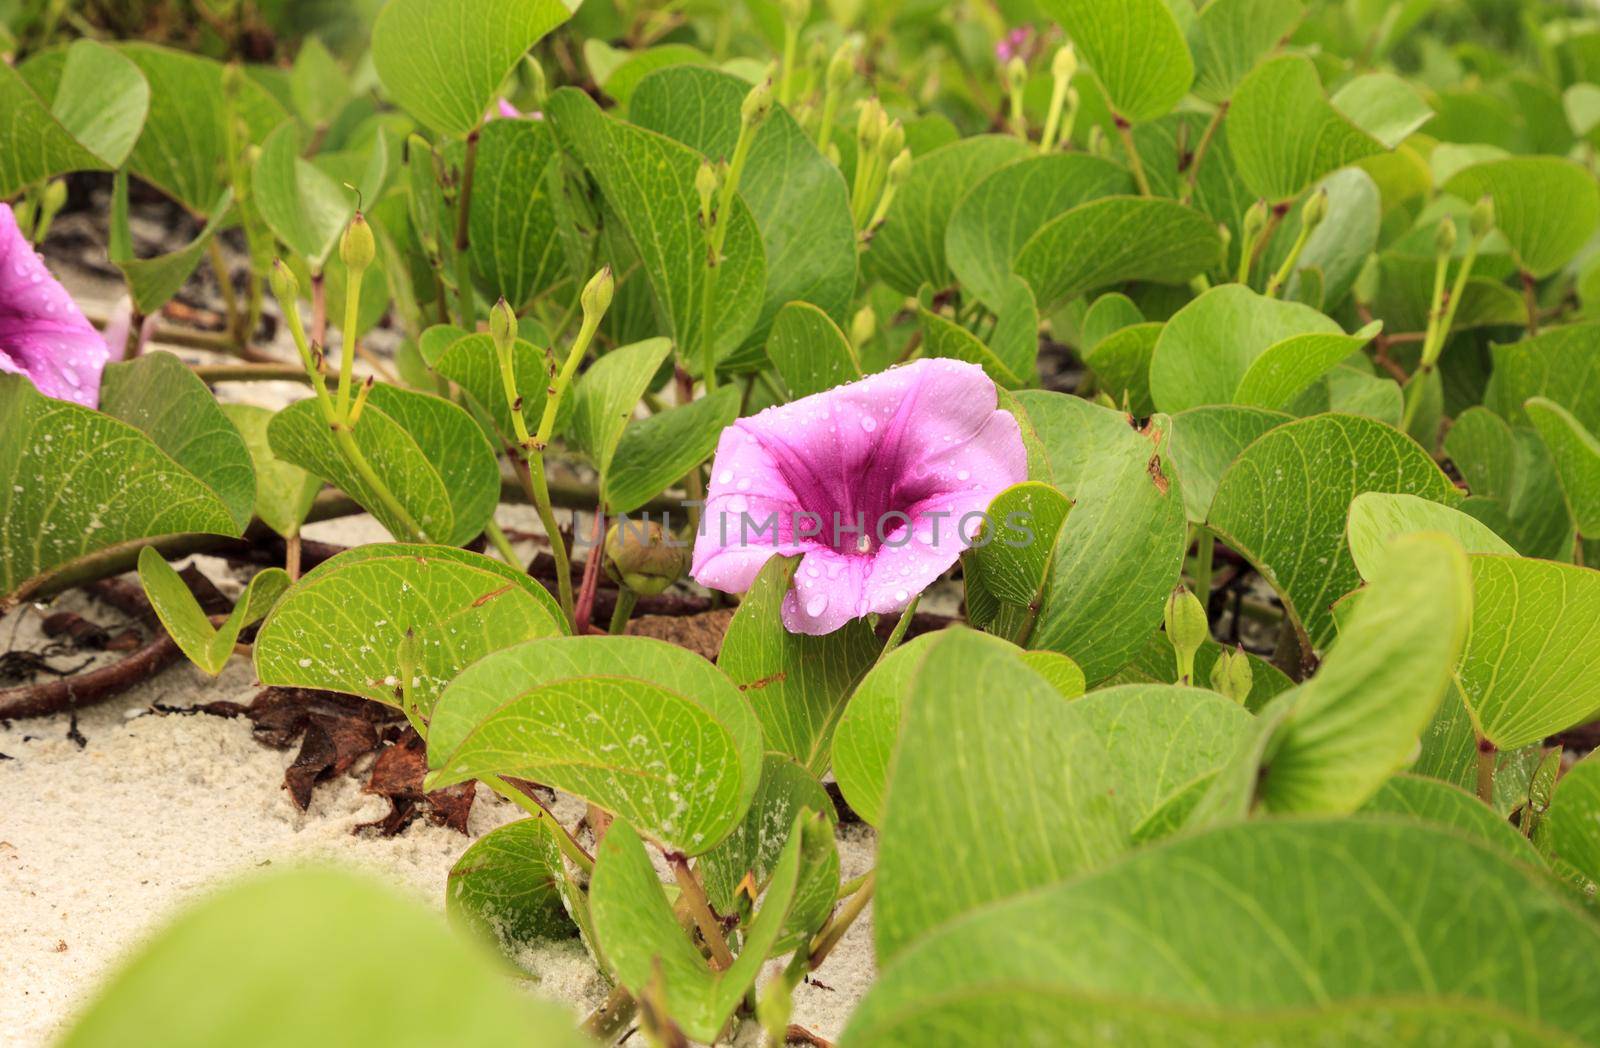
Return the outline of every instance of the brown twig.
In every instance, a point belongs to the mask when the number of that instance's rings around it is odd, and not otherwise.
[[[164,631],[151,641],[125,658],[83,674],[36,684],[0,690],[0,720],[50,715],[70,709],[75,710],[104,701],[149,679],[179,658],[181,654],[176,645]]]

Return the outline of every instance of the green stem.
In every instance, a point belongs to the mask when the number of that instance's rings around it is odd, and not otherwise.
[[[211,268],[219,286],[227,320],[227,331],[240,345],[246,340],[241,331],[242,321],[239,310],[237,297],[220,243],[216,237],[212,237],[207,246]]]
[[[1065,104],[1069,81],[1058,77],[1054,83],[1046,122],[1042,131],[1039,150],[1041,154],[1048,154],[1054,149],[1060,128],[1061,117]]]
[[[625,633],[627,624],[637,601],[637,594],[630,588],[623,586],[619,588],[616,602],[612,616],[610,620],[608,632],[613,635],[621,635]],[[597,553],[591,552],[591,556]]]
[[[377,499],[410,534],[405,537],[411,541],[428,542],[430,537],[378,475],[357,444],[351,430],[344,427],[343,423],[332,423],[332,432],[343,455]]]
[[[1480,736],[1477,740],[1477,795],[1486,805],[1493,806],[1494,788],[1498,750],[1492,742]]]
[[[364,266],[347,270],[347,279],[344,326],[341,332],[341,352],[338,399],[338,421],[347,422],[349,418],[353,368],[357,338],[356,334],[361,287],[364,275]]]
[[[1180,195],[1180,202],[1187,203],[1196,191],[1200,167],[1231,103],[1225,99],[1218,107],[1202,135],[1188,166],[1185,185]]]
[[[920,598],[919,594],[913,597],[902,613],[884,646],[878,656],[876,661],[880,662],[901,643],[914,617]]]
[[[569,556],[555,516],[542,455],[527,449],[522,453],[527,467],[528,493],[550,543],[557,581],[559,602],[566,616],[569,629],[576,631],[575,605]]]
[[[1153,196],[1152,191],[1133,139],[1130,125],[1121,116],[1114,116],[1114,123],[1128,159],[1130,170],[1142,196]]]
[[[799,28],[797,24],[785,21],[781,74],[777,90],[778,103],[788,108],[791,102],[793,91],[793,72],[796,62]]]
[[[507,783],[498,775],[480,776],[481,781],[495,792],[515,804],[536,820],[547,820],[556,831],[555,835],[558,846],[567,858],[586,873],[592,875],[595,861],[577,842],[560,822],[536,800]]]
[[[1215,536],[1206,528],[1197,526],[1195,530],[1196,536],[1196,558],[1194,570],[1194,578],[1197,592],[1203,605],[1209,609],[1209,602],[1213,579],[1213,565],[1215,542]]]
[[[516,554],[506,534],[495,521],[491,519],[486,526],[485,532],[501,557],[509,565],[521,571],[523,566]]]
[[[459,319],[462,327],[469,331],[474,330],[476,325],[475,308],[471,283],[469,259],[467,253],[470,246],[469,226],[470,210],[480,132],[481,128],[474,128],[467,136],[462,178],[459,192],[457,222],[454,242]]]
[[[1301,227],[1289,252],[1278,269],[1269,280],[1263,294],[1269,298],[1275,298],[1290,277],[1311,235],[1312,228],[1303,222]]]
[[[811,970],[817,970],[871,901],[875,890],[875,870],[868,873],[863,884],[846,902],[813,940],[807,953],[807,962]]]
[[[1422,360],[1428,365],[1436,362],[1450,333],[1458,309],[1461,302],[1481,245],[1481,237],[1474,237],[1462,262],[1452,286],[1443,317],[1431,342],[1425,335]]]

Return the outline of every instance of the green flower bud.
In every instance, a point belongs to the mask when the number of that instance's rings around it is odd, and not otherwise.
[[[42,199],[42,208],[45,214],[53,215],[59,212],[66,202],[68,193],[67,186],[64,180],[58,178],[48,183],[44,191]]]
[[[524,61],[527,68],[532,98],[535,105],[542,105],[547,92],[547,82],[542,66],[539,61],[531,55],[524,55]]]
[[[781,0],[781,11],[784,22],[787,26],[797,28],[804,25],[810,14],[810,0]]]
[[[363,270],[372,264],[376,251],[375,239],[369,225],[361,212],[357,210],[340,240],[340,259],[349,270]]]
[[[1355,300],[1362,304],[1369,304],[1374,301],[1379,290],[1381,281],[1381,271],[1376,254],[1369,254],[1357,276],[1352,288]]]
[[[1232,241],[1233,235],[1230,227],[1223,223],[1219,223],[1217,228],[1218,236],[1225,254]]]
[[[858,348],[870,341],[875,336],[877,327],[876,314],[870,306],[864,306],[853,316],[850,330],[851,342]]]
[[[1470,226],[1472,234],[1476,237],[1482,237],[1488,234],[1495,226],[1495,212],[1494,203],[1491,197],[1483,196],[1475,203],[1471,211]]]
[[[897,187],[904,184],[909,175],[912,165],[912,156],[909,148],[902,148],[891,163],[888,172],[889,185]]]
[[[700,216],[703,225],[709,226],[714,216],[714,200],[719,189],[720,180],[716,169],[710,161],[702,161],[695,178],[695,187],[700,203]]]
[[[1169,596],[1164,609],[1164,622],[1167,638],[1175,652],[1179,684],[1190,684],[1193,680],[1194,657],[1209,635],[1209,624],[1205,609],[1197,597],[1180,583]]]
[[[752,128],[758,127],[771,112],[774,96],[773,82],[769,73],[747,93],[741,107],[741,126]]]
[[[624,521],[612,525],[608,532],[604,549],[606,572],[613,580],[640,595],[653,595],[663,592],[682,576],[688,567],[689,548],[686,543],[673,541],[657,521]]]
[[[861,102],[857,128],[857,138],[862,153],[876,149],[882,128],[882,118],[884,114],[881,104],[875,97]]]
[[[1211,689],[1242,705],[1247,701],[1253,682],[1253,673],[1248,656],[1240,646],[1230,650],[1224,650],[1213,665],[1210,676]]]
[[[1315,229],[1326,218],[1328,210],[1328,195],[1325,189],[1319,188],[1308,197],[1301,210],[1301,218],[1302,228],[1307,231]]]
[[[1010,91],[1014,93],[1022,91],[1027,81],[1028,71],[1026,62],[1019,56],[1014,56],[1008,62],[1005,69],[1006,80]]]
[[[293,308],[298,296],[298,283],[291,270],[282,259],[274,259],[269,276],[269,284],[275,297],[285,309]]]
[[[1436,232],[1435,241],[1435,249],[1437,254],[1443,256],[1453,255],[1458,239],[1458,234],[1454,220],[1447,216],[1441,220]]]
[[[906,136],[903,126],[897,118],[889,124],[880,141],[879,147],[882,157],[895,157],[904,149]]]
[[[1267,227],[1270,217],[1270,211],[1266,202],[1258,199],[1247,211],[1242,223],[1242,229],[1245,246],[1252,247]]]
[[[503,354],[510,351],[517,334],[517,316],[502,295],[490,311],[489,320],[490,332],[497,351]]]
[[[1076,71],[1077,65],[1074,49],[1069,43],[1057,49],[1052,60],[1052,74],[1055,79],[1063,81],[1070,80]]]
[[[596,321],[606,313],[613,299],[615,284],[611,268],[607,264],[593,276],[583,289],[580,300],[582,309],[586,317],[593,317]]]
[[[846,87],[854,71],[855,52],[851,42],[845,41],[834,53],[827,68],[826,78],[827,90],[837,93]]]

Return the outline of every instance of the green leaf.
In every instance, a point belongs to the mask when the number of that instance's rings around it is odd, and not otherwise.
[[[1534,867],[1542,865],[1542,860],[1527,839],[1506,820],[1471,794],[1451,784],[1410,774],[1401,774],[1388,779],[1360,809],[1358,813],[1402,816],[1453,829],[1494,848],[1507,858]]]
[[[1302,55],[1284,55],[1261,64],[1238,85],[1227,120],[1229,127],[1228,141],[1241,179],[1253,194],[1274,203],[1291,200],[1328,173],[1384,150],[1383,145],[1353,123],[1324,97],[1315,66]]]
[[[713,972],[679,925],[640,838],[626,821],[614,822],[599,846],[591,892],[591,909],[601,949],[614,968],[619,982],[637,996],[656,986],[662,994],[667,1014],[687,1036],[706,1043],[715,1040],[754,981],[779,938],[793,901],[799,877],[801,834],[794,832],[778,861],[761,910],[746,932],[741,952],[729,969]]]
[[[1569,512],[1581,535],[1600,535],[1600,444],[1585,426],[1559,404],[1544,398],[1532,398],[1524,405],[1528,416],[1550,453]]]
[[[1590,989],[1600,974],[1600,927],[1537,872],[1460,833],[1401,819],[1285,820],[1238,824],[1134,852],[1117,864],[1082,878],[991,906],[928,937],[885,972],[849,1020],[843,1046],[936,1044],[956,1031],[1003,1029],[1019,1043],[1091,1043],[1113,1035],[1119,1043],[1212,1045],[1313,1043],[1368,1044],[1493,1041],[1519,1045],[1586,1042],[1600,1033]]]
[[[139,552],[138,571],[142,587],[162,625],[188,659],[214,678],[220,673],[232,655],[241,630],[264,617],[292,582],[287,573],[277,568],[268,568],[256,574],[221,627],[214,628],[185,582],[154,547],[146,546]]]
[[[560,849],[549,819],[523,819],[496,828],[473,842],[451,868],[445,892],[446,913],[454,920],[510,955],[539,942],[568,940],[577,934],[577,928],[563,906],[564,871]]]
[[[1093,371],[1100,389],[1110,395],[1115,402],[1141,417],[1155,413],[1155,408],[1149,387],[1150,365],[1163,325],[1159,323],[1138,323],[1119,329],[1096,342],[1083,354],[1084,364]]]
[[[78,142],[54,115],[21,74],[7,63],[0,62],[0,111],[6,114],[6,125],[0,133],[0,198],[13,197],[34,183],[71,171],[82,170],[106,170],[112,166]]]
[[[201,380],[177,356],[167,352],[145,353],[133,361],[108,364],[102,380],[100,410],[140,430],[191,474],[201,480],[224,501],[238,534],[251,519],[256,489],[252,462],[244,441]]]
[[[1568,410],[1590,433],[1600,430],[1600,324],[1582,323],[1556,328],[1512,344],[1492,344],[1493,367],[1483,403],[1513,426],[1532,424],[1524,407],[1530,398],[1543,397]]]
[[[1237,85],[1265,55],[1273,51],[1304,15],[1304,6],[1296,0],[1214,0],[1201,9],[1189,34],[1189,42],[1196,68],[1194,94],[1216,105],[1229,99]]]
[[[1061,881],[1110,860],[1122,849],[1131,803],[1108,785],[1115,781],[1110,760],[1086,721],[1043,678],[1019,662],[1009,645],[981,634],[952,627],[927,646],[911,681],[891,768],[879,850],[873,928],[879,964],[886,965],[941,924],[1019,894]],[[1031,832],[1011,835],[1005,848],[988,848],[992,811],[1002,811]],[[956,681],[983,681],[982,689],[951,686]]]
[[[1173,648],[1162,630],[1153,630],[1143,647],[1133,660],[1111,677],[1102,682],[1100,687],[1107,688],[1125,684],[1176,683],[1178,675]],[[1279,669],[1264,659],[1247,653],[1252,669],[1252,688],[1243,706],[1252,712],[1259,711],[1272,698],[1293,686],[1293,682]],[[1195,654],[1195,679],[1209,680],[1213,666],[1224,650],[1221,644],[1208,639]]]
[[[1572,526],[1566,514],[1558,477],[1548,451],[1534,430],[1522,426],[1514,430],[1486,407],[1473,407],[1459,414],[1444,440],[1445,451],[1466,481],[1472,496],[1461,507],[1484,520],[1525,556],[1566,557],[1571,550]]]
[[[946,255],[947,229],[961,199],[992,172],[1029,154],[1028,144],[1013,136],[981,135],[955,141],[915,158],[906,181],[896,192],[884,222],[872,239],[864,263],[867,276],[883,281],[906,296],[915,295],[924,283],[937,289],[948,286],[956,279]]]
[[[117,50],[136,64],[150,87],[150,105],[144,128],[128,159],[129,171],[162,190],[196,214],[202,214],[217,201],[225,189],[231,111],[243,124],[248,142],[259,142],[287,116],[270,94],[251,78],[242,78],[236,97],[230,101],[224,88],[224,65],[214,60],[145,43],[119,43]]]
[[[426,0],[389,0],[372,25],[372,63],[388,94],[405,110],[436,131],[461,137],[479,125],[515,64],[534,44],[571,16],[571,9],[559,0],[469,0],[443,5]]]
[[[567,277],[566,261],[558,234],[555,207],[551,196],[561,175],[555,137],[546,121],[518,120],[493,120],[480,131],[469,218],[470,258],[486,298],[503,297],[516,308]]]
[[[492,773],[545,783],[575,794],[621,816],[664,847],[694,856],[714,848],[741,820],[761,779],[761,726],[733,683],[700,656],[660,641],[634,637],[582,637],[531,641],[493,652],[458,674],[440,697],[429,726],[429,790]]]
[[[1033,477],[1052,484],[1074,502],[1074,509],[1058,535],[1039,615],[1028,645],[1064,653],[1080,664],[1088,681],[1097,682],[1128,663],[1160,621],[1165,599],[1178,579],[1188,540],[1180,485],[1163,459],[1169,420],[1156,415],[1143,430],[1132,428],[1126,415],[1059,393],[1024,391],[1015,396],[1024,430],[1032,429],[1046,451],[1048,472]]]
[[[322,485],[321,481],[295,466],[281,460],[272,453],[266,431],[274,412],[269,409],[242,403],[220,404],[223,413],[239,432],[248,449],[256,477],[255,516],[280,536],[288,538],[298,534]]]
[[[585,1044],[564,1008],[535,1000],[504,978],[503,967],[488,951],[451,933],[437,916],[368,878],[331,870],[298,869],[271,873],[240,882],[190,907],[123,962],[69,1030],[62,1043],[73,1048],[109,1048],[146,1036],[174,1048],[227,1044],[248,1048],[325,1041],[416,1048],[467,1038],[484,1043],[528,1037],[550,1048],[580,1048]],[[426,979],[396,979],[396,958],[425,956],[432,971]],[[327,969],[306,967],[308,954],[326,962]],[[203,1002],[191,990],[202,983],[209,989]]]
[[[1192,523],[1205,523],[1222,476],[1241,452],[1263,434],[1290,419],[1289,414],[1253,407],[1226,405],[1212,405],[1187,409],[1172,416],[1169,454],[1182,484],[1186,514]]]
[[[786,305],[776,313],[766,347],[767,353],[792,398],[796,399],[818,393],[861,378],[862,371],[856,352],[836,323],[818,307],[804,302],[795,302]]]
[[[135,307],[142,315],[155,315],[182,288],[194,271],[212,238],[234,217],[232,189],[225,191],[212,206],[209,219],[195,238],[182,248],[147,259],[133,258],[128,241],[113,237],[108,250],[108,257],[124,275]],[[113,190],[112,221],[114,227],[125,230],[127,219],[126,176],[118,172]]]
[[[229,501],[202,478],[188,471],[145,432],[105,411],[97,412],[66,401],[46,398],[24,376],[0,375],[0,432],[7,434],[0,446],[0,595],[8,599],[46,584],[48,575],[95,551],[124,542],[157,535],[194,532],[236,536],[243,530]],[[188,401],[188,391],[179,386],[175,403]]]
[[[80,39],[67,48],[51,102],[51,113],[76,140],[96,156],[106,168],[121,168],[139,137],[150,107],[150,87],[137,65],[118,51],[92,40]]]
[[[866,619],[856,619],[829,635],[813,636],[791,632],[784,627],[780,612],[785,599],[790,599],[791,583],[800,559],[775,556],[768,561],[742,600],[724,636],[718,665],[737,686],[762,726],[767,748],[789,755],[819,778],[828,770],[833,731],[850,693],[875,660],[881,647]]]
[[[787,755],[769,752],[764,758],[761,782],[742,823],[716,848],[701,857],[696,866],[711,904],[720,915],[737,914],[741,906],[740,887],[747,877],[759,896],[771,880],[802,810],[825,816],[826,834],[818,834],[824,844],[813,862],[802,861],[800,878],[782,938],[770,952],[780,953],[803,944],[829,918],[839,891],[839,859],[833,836],[837,820],[833,802],[817,778]]]
[[[818,152],[810,137],[782,107],[774,107],[753,138],[739,184],[739,197],[746,203],[760,231],[766,262],[766,291],[760,315],[749,338],[764,343],[777,312],[791,301],[811,302],[839,323],[846,318],[857,280],[857,244],[845,182],[838,169]],[[739,134],[741,105],[751,85],[730,73],[697,65],[675,65],[644,77],[628,103],[630,121],[678,140],[712,161],[732,156]]]
[[[560,89],[550,96],[545,109],[564,148],[583,162],[636,249],[658,309],[685,360],[703,361],[702,333],[706,318],[706,242],[693,180],[704,159],[697,152],[665,136],[607,117],[587,95],[573,89]],[[758,224],[742,198],[736,196],[731,213],[720,219],[728,223],[722,261],[717,268],[711,323],[719,359],[742,344],[762,312],[768,268]]]
[[[1359,576],[1343,541],[1349,504],[1359,493],[1374,491],[1415,495],[1449,505],[1459,498],[1449,479],[1416,443],[1385,424],[1351,415],[1327,414],[1289,422],[1272,429],[1242,451],[1220,480],[1206,524],[1229,546],[1246,556],[1280,595],[1303,643],[1321,649],[1335,636],[1331,604],[1356,586]]]
[[[486,332],[469,335],[452,326],[437,325],[424,333],[421,350],[426,358],[431,353],[433,371],[460,387],[473,414],[490,422],[493,431],[487,435],[496,446],[514,448],[518,440],[505,394],[493,337]],[[548,353],[519,337],[512,343],[517,394],[522,400],[523,415],[530,427],[537,427],[544,410],[549,384]],[[558,424],[571,414],[571,398],[564,398],[565,412],[558,412]]]
[[[573,387],[573,413],[569,431],[578,447],[590,458],[605,485],[613,458],[638,402],[672,349],[671,343],[663,338],[653,338],[608,352],[591,365]]]
[[[1507,238],[1519,265],[1536,277],[1548,276],[1572,259],[1600,224],[1600,192],[1591,173],[1575,163],[1555,157],[1528,156],[1507,158],[1477,164],[1455,174],[1442,188],[1469,203],[1488,195],[1494,202],[1496,228]]]
[[[1183,284],[1220,262],[1223,249],[1214,223],[1198,211],[1166,199],[1143,197],[1107,197],[1075,207],[1044,224],[1023,245],[1013,260],[1016,273],[1031,285],[1040,309],[1048,313],[1075,296],[1110,285],[1136,280],[1165,284]]]
[[[498,501],[500,488],[498,461],[481,428],[461,407],[435,396],[378,383],[371,388],[369,399],[352,434],[371,468],[431,540],[463,546],[483,531]],[[360,472],[350,465],[333,436],[319,403],[308,398],[283,409],[268,426],[273,453],[348,492],[397,538],[412,538],[404,522],[393,513]]]
[[[585,62],[602,90],[617,102],[619,109],[626,111],[634,92],[645,78],[656,70],[678,65],[705,65],[711,62],[700,50],[684,44],[668,43],[637,50],[615,49],[601,39],[590,38],[583,45]]]
[[[297,112],[306,123],[313,127],[329,125],[350,96],[350,83],[343,70],[319,37],[308,34],[301,43],[289,76],[290,94]]]
[[[972,547],[964,555],[963,579],[965,584],[968,620],[972,625],[1026,647],[1038,617],[1058,547],[1058,538],[1073,504],[1057,489],[1039,482],[1024,482],[1005,489],[994,498]]]
[[[950,215],[943,246],[950,268],[963,288],[997,311],[1001,305],[1016,255],[1037,229],[1066,211],[1100,197],[1133,193],[1133,182],[1124,168],[1105,159],[1082,153],[1058,153],[1019,159],[990,173],[961,198]]]
[[[1370,72],[1356,76],[1341,86],[1330,99],[1332,106],[1383,146],[1390,151],[1434,117],[1434,112],[1410,84],[1399,76],[1383,72]]]
[[[1365,590],[1315,677],[1273,701],[1287,713],[1273,730],[1254,799],[1264,812],[1347,814],[1363,805],[1380,784],[1408,761],[1437,710],[1465,640],[1475,601],[1465,553],[1454,540],[1434,533],[1401,537],[1380,551]]]
[[[623,431],[605,475],[603,490],[605,504],[611,512],[631,513],[699,467],[711,455],[723,430],[734,422],[740,410],[740,396],[737,386],[718,387],[712,394],[629,423]]]
[[[1458,673],[1463,695],[1481,734],[1503,750],[1516,749],[1586,721],[1600,708],[1600,661],[1592,657],[1600,642],[1600,572],[1572,565],[1500,555],[1476,555],[1470,558],[1474,593],[1472,631]]]
[[[1591,882],[1600,882],[1600,759],[1591,754],[1571,767],[1560,779],[1544,823],[1544,837],[1541,843],[1547,843],[1559,860],[1576,868]]]
[[[1308,236],[1284,290],[1284,297],[1299,300],[1307,275],[1320,272],[1323,289],[1321,307],[1330,312],[1345,300],[1369,255],[1377,248],[1380,232],[1382,196],[1372,177],[1358,167],[1338,170],[1320,181],[1317,186],[1328,194],[1328,215]],[[1294,209],[1281,223],[1255,271],[1270,274],[1279,270],[1300,234],[1302,226],[1300,209]],[[1470,282],[1456,317],[1454,329],[1482,323],[1480,287]],[[1425,318],[1414,328],[1402,327],[1403,321],[1374,305],[1374,311],[1392,331],[1415,330],[1425,327]],[[1422,308],[1426,310],[1426,296],[1431,290],[1433,259],[1426,258],[1428,291],[1423,292]],[[1503,286],[1483,280],[1482,284],[1508,292]]]
[[[383,182],[388,158],[382,135],[375,139],[358,188],[350,189],[311,162],[302,158],[299,127],[287,121],[265,139],[252,175],[254,198],[264,220],[280,240],[318,272],[325,265],[354,214],[358,198],[376,199]],[[342,301],[342,294],[331,301]]]
[[[336,690],[395,706],[400,647],[408,629],[416,633],[419,658],[411,699],[426,713],[441,690],[467,665],[490,653],[528,639],[561,634],[565,619],[551,594],[525,574],[488,557],[445,546],[383,544],[359,547],[340,554],[307,573],[279,602],[259,631],[253,648],[256,673],[263,684]]]
[[[1028,383],[1027,375],[1018,373],[973,334],[953,320],[940,315],[924,307],[918,311],[923,337],[923,353],[928,356],[956,359],[980,365],[992,381],[1003,388],[1015,389]]]
[[[1092,0],[1041,0],[1044,11],[1059,22],[1091,68],[1113,111],[1131,124],[1144,122],[1165,114],[1187,93],[1194,77],[1194,64],[1173,9],[1161,0],[1129,0],[1113,8]]]
[[[1162,411],[1177,412],[1201,406],[1232,403],[1283,411],[1301,391],[1359,349],[1377,330],[1371,326],[1354,335],[1345,335],[1336,323],[1308,306],[1267,298],[1240,284],[1225,284],[1205,292],[1176,313],[1161,331],[1150,366],[1150,388],[1155,403]]]
[[[1498,553],[1513,554],[1514,550],[1490,528],[1460,510],[1411,495],[1368,492],[1357,496],[1350,504],[1347,533],[1349,546],[1355,566],[1362,577],[1369,578],[1380,562],[1383,549],[1396,537],[1423,531],[1441,533],[1456,539],[1468,553]]]

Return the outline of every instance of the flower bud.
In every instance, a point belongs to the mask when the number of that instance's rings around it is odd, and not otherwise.
[[[786,26],[797,28],[804,25],[810,14],[810,0],[780,0],[781,13]]]
[[[904,184],[909,175],[912,165],[912,156],[909,148],[902,148],[891,163],[888,172],[889,185],[897,187]]]
[[[275,297],[285,309],[291,308],[297,299],[299,290],[298,283],[292,272],[282,259],[275,259],[269,274],[269,284]]]
[[[1381,268],[1376,253],[1368,255],[1352,286],[1352,291],[1355,301],[1362,304],[1370,304],[1375,300],[1381,285]]]
[[[1268,206],[1265,201],[1259,199],[1247,210],[1242,223],[1243,241],[1247,248],[1252,248],[1267,226],[1270,216]]]
[[[741,126],[751,128],[758,127],[770,113],[773,105],[774,91],[771,74],[765,76],[747,93],[741,107]]]
[[[1241,646],[1221,653],[1213,665],[1210,676],[1210,682],[1212,689],[1241,705],[1246,702],[1253,683],[1253,673],[1248,656]]]
[[[869,342],[875,336],[877,327],[876,314],[870,306],[863,306],[853,317],[851,322],[850,335],[852,344],[858,348]]]
[[[1495,226],[1495,212],[1494,203],[1491,197],[1483,196],[1475,203],[1471,211],[1470,226],[1472,234],[1476,237],[1482,237],[1488,234]]]
[[[658,521],[620,521],[609,528],[604,549],[606,571],[611,578],[639,595],[652,595],[662,593],[683,575],[688,566],[688,547],[686,543],[672,542]]]
[[[1308,232],[1315,229],[1327,216],[1329,203],[1327,191],[1320,187],[1310,195],[1302,206],[1301,215],[1302,229]]]
[[[1205,609],[1197,597],[1180,583],[1169,596],[1164,609],[1164,624],[1168,640],[1175,652],[1179,684],[1192,684],[1194,657],[1209,635],[1209,623]]]
[[[1222,246],[1223,252],[1225,254],[1232,241],[1233,235],[1230,227],[1225,223],[1219,223],[1217,227],[1218,236]]]
[[[881,103],[875,98],[869,98],[861,103],[857,129],[857,136],[861,154],[876,149],[881,131],[881,118],[883,114]]]
[[[906,136],[903,126],[897,118],[890,123],[881,138],[879,146],[881,154],[885,157],[894,157],[904,149]]]
[[[544,71],[539,61],[530,54],[523,57],[527,69],[530,86],[530,93],[535,106],[542,106],[547,92],[547,83]]]
[[[1077,65],[1074,49],[1069,43],[1057,49],[1052,60],[1052,75],[1055,79],[1063,81],[1070,80],[1076,71]]]
[[[1012,57],[1008,62],[1005,69],[1006,80],[1009,90],[1014,93],[1022,91],[1026,83],[1028,71],[1026,62],[1020,57]]]
[[[854,70],[854,49],[850,41],[845,41],[834,53],[827,68],[826,79],[827,89],[832,92],[842,91],[848,83]]]
[[[1436,232],[1435,241],[1435,249],[1437,254],[1443,256],[1452,255],[1457,245],[1458,235],[1454,220],[1447,216],[1441,220]]]
[[[492,339],[498,352],[503,354],[510,351],[517,334],[517,319],[515,313],[502,295],[489,312],[489,326]]]
[[[703,225],[709,226],[714,216],[714,199],[718,191],[720,179],[714,165],[709,161],[702,161],[695,178],[695,187],[700,203],[700,216]]]
[[[606,313],[612,301],[615,287],[613,275],[610,266],[606,265],[592,277],[583,289],[580,300],[582,309],[586,317],[593,317],[596,321]]]
[[[375,239],[369,225],[361,212],[357,210],[340,240],[340,259],[349,270],[363,270],[372,264],[376,251]]]

